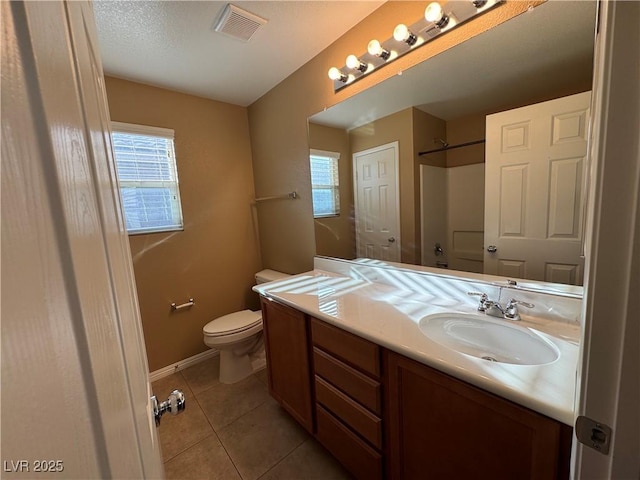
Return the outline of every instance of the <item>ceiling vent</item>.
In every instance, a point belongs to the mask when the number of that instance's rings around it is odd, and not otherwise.
[[[260,27],[267,23],[267,20],[231,4],[227,4],[223,10],[220,17],[215,24],[214,31],[248,42]]]

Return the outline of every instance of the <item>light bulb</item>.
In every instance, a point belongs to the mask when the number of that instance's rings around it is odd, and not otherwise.
[[[404,41],[408,38],[409,32],[408,27],[404,24],[398,24],[395,28],[393,34],[394,39],[397,41]]]
[[[329,69],[328,73],[328,77],[332,80],[339,80],[342,82],[346,82],[347,78],[348,78],[346,74],[342,73],[338,68],[334,67],[333,67]]]
[[[442,28],[447,25],[449,21],[449,17],[445,15],[441,5],[437,2],[432,2],[426,7],[425,12],[425,19],[429,22],[435,23],[437,28]]]
[[[346,59],[346,64],[348,68],[355,70],[357,70],[363,73],[368,69],[368,65],[367,64],[362,62],[356,55],[349,55]]]
[[[405,24],[399,24],[394,28],[393,36],[396,41],[403,42],[407,43],[409,46],[413,46],[417,41],[417,36],[411,32]]]
[[[425,19],[430,22],[436,22],[442,19],[443,11],[441,5],[437,2],[432,2],[426,7],[425,12]]]
[[[359,68],[359,67],[361,63],[357,56],[353,55],[349,55],[346,59],[346,64],[348,68],[354,69]]]
[[[367,50],[370,55],[377,56],[385,60],[390,59],[390,51],[383,48],[378,40],[374,39],[369,42]]]
[[[378,56],[382,53],[383,49],[379,41],[375,39],[369,42],[367,50],[370,55]]]

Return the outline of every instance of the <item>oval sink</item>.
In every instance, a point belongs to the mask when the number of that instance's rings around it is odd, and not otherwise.
[[[538,365],[550,363],[558,359],[560,353],[557,347],[548,340],[529,329],[505,323],[506,321],[495,320],[482,316],[458,313],[443,313],[423,317],[419,323],[419,327],[423,334],[432,340],[450,349],[486,360],[512,364],[527,365]]]

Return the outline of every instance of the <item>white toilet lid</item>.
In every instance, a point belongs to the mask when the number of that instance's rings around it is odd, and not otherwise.
[[[228,335],[246,330],[260,323],[262,320],[260,311],[255,312],[250,310],[244,310],[222,316],[211,321],[204,326],[203,330],[204,336],[215,336]]]

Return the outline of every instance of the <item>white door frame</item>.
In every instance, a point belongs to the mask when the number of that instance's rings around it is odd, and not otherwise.
[[[584,319],[575,411],[612,428],[610,453],[606,455],[574,441],[572,460],[572,477],[583,479],[615,479],[640,478],[640,294],[640,142],[639,135],[640,89],[638,85],[638,66],[640,55],[640,3],[604,1],[599,3],[599,32],[596,42],[592,113],[590,188],[587,210]]]
[[[2,273],[2,406],[3,472],[10,479],[36,475],[37,466],[61,478],[159,478],[163,476],[162,458],[151,410],[149,375],[128,239],[123,221],[109,131],[109,117],[91,3],[87,2],[15,2],[2,2]]]
[[[394,159],[396,190],[395,207],[396,205],[396,224],[395,228],[397,233],[394,237],[398,246],[399,252],[399,262],[402,254],[401,220],[400,213],[400,194],[399,149],[399,142],[395,141],[382,145],[378,146],[362,151],[354,152],[352,156],[352,165],[354,193],[354,206],[356,245],[356,256],[360,256],[357,250],[359,243],[359,219],[360,215],[358,201],[358,177],[357,160],[358,156],[365,155],[391,148],[394,148]]]

